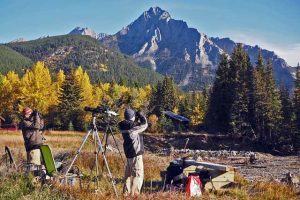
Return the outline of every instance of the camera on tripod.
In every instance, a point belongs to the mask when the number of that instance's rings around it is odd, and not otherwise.
[[[99,184],[98,186],[99,176],[99,169],[98,171],[99,164],[98,155],[102,155],[103,157],[102,173],[103,173],[103,169],[105,165],[114,191],[117,197],[118,197],[118,195],[115,184],[115,181],[110,170],[110,169],[106,156],[106,151],[108,142],[108,138],[109,134],[111,135],[117,147],[117,149],[119,153],[124,165],[125,165],[121,152],[118,146],[112,130],[110,119],[116,118],[117,117],[112,117],[110,116],[115,116],[119,115],[115,112],[110,110],[108,106],[105,106],[101,105],[97,107],[85,107],[84,110],[92,113],[92,121],[90,130],[88,131],[74,157],[64,176],[67,178],[69,172],[74,164],[86,142],[87,142],[90,135],[92,135],[92,139],[94,140],[94,151],[96,156],[95,157],[95,166],[96,172],[95,179],[98,190]],[[107,119],[104,123],[105,128],[104,129],[105,131],[102,140],[101,140],[99,135],[98,130],[96,123],[97,114],[102,114],[102,119]]]
[[[99,106],[94,108],[92,107],[85,107],[84,110],[88,112],[97,113],[104,113],[106,109],[104,106]]]
[[[92,112],[93,114],[102,113],[106,114],[110,116],[116,116],[119,114],[115,112],[110,110],[109,107],[107,107],[102,105],[94,108],[92,107],[85,107],[84,110],[88,112]]]

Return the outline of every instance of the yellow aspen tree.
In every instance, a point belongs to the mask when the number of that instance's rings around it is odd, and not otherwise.
[[[144,106],[147,102],[147,95],[146,91],[142,88],[132,88],[131,90],[132,102],[132,106],[134,109],[138,109],[138,110],[146,106]]]
[[[4,115],[4,117],[8,117],[12,119],[13,120],[13,122],[16,117],[16,112],[18,112],[18,107],[20,95],[20,81],[19,76],[13,71],[9,71],[6,76],[2,77],[2,82],[0,88],[0,111],[1,115]]]
[[[155,114],[151,114],[148,119],[149,124],[151,124],[149,128],[149,131],[152,133],[154,133],[158,131],[158,124],[159,126],[158,122],[159,120],[158,118]]]
[[[152,86],[148,85],[147,86],[139,88],[132,88],[129,90],[131,98],[131,105],[134,109],[141,110],[142,110],[148,107],[149,106],[149,102],[151,93],[151,87]]]
[[[149,84],[145,86],[144,89],[146,93],[147,98],[149,101],[152,90],[151,86]]]
[[[57,74],[57,78],[56,82],[59,87],[61,87],[65,79],[65,75],[63,70],[60,69],[58,73]]]
[[[114,83],[115,84],[111,84],[111,88],[110,89],[109,94],[112,100],[115,101],[119,99],[126,93],[129,91],[129,88],[125,87],[127,86],[124,86]]]
[[[44,114],[48,113],[48,109],[51,105],[55,105],[57,102],[57,95],[54,84],[52,84],[52,80],[50,74],[49,69],[45,66],[43,62],[38,62],[34,64],[31,70],[27,70],[21,80],[21,84],[20,88],[21,92],[21,98],[22,106],[28,106],[33,108]]]
[[[114,109],[118,109],[114,111],[118,111],[118,112],[120,119],[123,119],[123,114],[125,110],[125,107],[126,103],[121,101],[127,100],[129,91],[129,88],[125,86],[114,83],[112,83],[108,93],[110,99],[109,106],[110,106]],[[117,105],[120,103],[119,101],[123,102],[122,103],[122,105]]]
[[[74,75],[76,76],[74,77],[79,86],[81,90],[81,96],[83,99],[81,106],[83,108],[86,106],[96,106],[94,101],[93,94],[93,87],[90,81],[90,79],[87,73],[84,71],[83,70],[81,66],[79,66],[75,71]]]
[[[54,88],[54,92],[56,93],[55,97],[57,98],[53,101],[55,102],[54,105],[57,105],[58,103],[58,97],[61,91],[61,88],[65,79],[65,75],[63,70],[60,69],[56,76],[56,80],[53,84]]]
[[[111,84],[109,83],[101,83],[100,82],[99,87],[101,90],[102,91],[101,102],[103,104],[111,105],[113,101],[110,96],[109,94],[110,92]]]
[[[179,95],[178,94],[178,98],[179,102],[180,102],[184,101],[185,97],[185,95],[183,94]],[[177,114],[179,113],[179,108],[180,107],[176,106],[172,109],[172,113],[173,112]]]
[[[97,106],[102,104],[102,100],[104,93],[104,92],[101,87],[99,83],[97,86],[96,84],[93,88],[93,100]]]
[[[193,125],[198,125],[202,123],[203,123],[204,118],[205,114],[204,107],[204,100],[203,96],[199,93],[194,93],[192,99],[193,102],[192,103],[193,105],[191,109],[191,114],[190,118],[192,126]]]

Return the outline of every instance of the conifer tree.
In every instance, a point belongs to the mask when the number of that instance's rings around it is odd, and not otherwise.
[[[178,93],[177,88],[172,77],[165,76],[162,82],[158,82],[157,86],[156,87],[153,91],[151,97],[150,110],[153,110],[154,114],[158,115],[157,116],[161,115],[163,111],[171,111],[177,106],[178,102]]]
[[[265,66],[263,57],[262,52],[262,50],[260,49],[258,49],[258,55],[256,65],[256,69],[260,74],[264,74],[266,70],[266,66]]]
[[[80,106],[81,105],[83,100],[82,99],[80,86],[79,86],[74,78],[74,72],[70,73],[72,74],[67,75],[64,82],[63,83],[59,98],[58,113],[61,124],[61,128],[65,130],[68,130],[70,122],[71,123],[72,123],[76,131],[77,130],[82,130],[84,125],[83,124],[83,114],[82,110]]]
[[[0,72],[0,89],[2,85],[3,83],[4,77]]]
[[[256,137],[255,132],[255,92],[254,73],[254,68],[250,61],[250,59],[248,55],[247,57],[247,61],[246,80],[247,89],[248,103],[248,120],[250,124],[249,130],[248,131],[247,136],[253,139]]]
[[[261,50],[259,50],[258,55],[258,59],[256,63],[256,68],[254,71],[254,110],[255,108],[254,117],[254,121],[255,123],[254,128],[255,132],[258,136],[258,139],[266,143],[275,144],[279,136],[280,127],[279,123],[281,122],[282,114],[280,95],[275,83],[272,70],[272,64],[270,60],[268,60],[267,65],[265,65]]]
[[[254,102],[254,127],[253,127],[257,136],[257,139],[262,141],[266,140],[265,127],[267,122],[266,121],[266,93],[265,89],[266,87],[266,83],[264,75],[265,75],[266,67],[264,63],[264,61],[261,50],[259,48],[257,61],[256,63],[256,67],[254,71],[253,76],[254,94],[253,92],[254,98],[253,96]]]
[[[247,76],[247,72],[249,61],[249,59],[243,48],[241,44],[238,45],[234,50],[231,57],[230,64],[230,73],[231,85],[233,89],[232,94],[232,104],[230,112],[230,123],[229,121],[230,128],[230,132],[235,136],[239,136],[244,135],[249,133],[251,128],[249,120],[249,113],[248,108],[249,104],[248,91]]]
[[[191,106],[190,99],[189,100],[190,95],[188,94],[186,95],[185,95],[183,99],[179,102],[178,107],[178,111],[181,115],[185,116],[189,116],[189,111],[191,110]]]
[[[292,139],[293,112],[293,104],[292,100],[289,96],[289,91],[286,87],[282,86],[281,85],[280,91],[281,109],[282,115],[282,119],[280,125],[280,137],[285,138],[283,139],[288,140]]]
[[[210,130],[219,131],[225,133],[229,130],[229,116],[231,108],[232,98],[232,92],[231,81],[229,71],[230,73],[230,68],[228,58],[226,54],[222,54],[218,68],[216,72],[216,76],[215,80],[210,97],[208,108],[208,111],[206,117],[205,122],[208,126]]]
[[[296,74],[295,88],[294,93],[294,100],[293,98],[294,104],[295,117],[294,124],[294,136],[293,141],[295,148],[296,151],[300,151],[300,67],[298,62],[298,64]]]
[[[265,115],[266,121],[266,133],[267,138],[270,143],[274,142],[276,138],[276,136],[278,140],[279,128],[279,123],[280,123],[282,119],[281,104],[280,95],[275,83],[275,81],[273,77],[272,67],[272,63],[270,59],[269,59],[267,63],[266,70],[264,75],[265,85],[266,105],[266,111]]]

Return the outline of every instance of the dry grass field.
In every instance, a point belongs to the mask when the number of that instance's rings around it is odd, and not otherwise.
[[[73,188],[62,186],[59,184],[51,182],[44,185],[35,184],[32,176],[25,175],[22,171],[15,172],[13,171],[7,172],[3,163],[0,164],[1,168],[0,181],[0,199],[72,199],[116,199],[110,183],[107,178],[107,170],[101,171],[100,188],[95,193],[90,178],[91,172],[95,168],[94,161],[95,153],[94,155],[92,139],[90,138],[75,164],[80,168],[81,172],[84,176],[83,181],[83,188],[73,187]],[[288,200],[296,199],[300,199],[295,190],[285,185],[271,181],[265,182],[248,182],[242,177],[237,175],[236,180],[238,187],[233,188],[216,192],[205,192],[201,199],[219,199],[223,200],[232,199],[284,199]],[[162,192],[159,183],[160,179],[160,171],[165,170],[169,163],[174,158],[169,156],[161,156],[147,152],[144,156],[145,176],[145,182],[142,194],[134,199],[188,199],[184,193],[174,192]],[[74,156],[75,152],[79,147],[86,133],[74,132],[65,132],[49,131],[45,133],[46,142],[52,149],[55,159],[62,159],[66,166]],[[21,132],[14,132],[0,131],[0,157],[4,152],[4,146],[10,147],[15,158],[17,165],[20,165],[25,159],[25,150],[22,137]],[[124,165],[119,154],[108,151],[107,156],[112,173],[117,183],[117,187],[119,198],[130,199],[122,196],[122,179],[124,171]],[[117,142],[122,150],[122,140],[120,135],[116,135]],[[99,155],[100,165],[102,165],[102,156]],[[114,146],[114,142],[110,139],[108,143]]]

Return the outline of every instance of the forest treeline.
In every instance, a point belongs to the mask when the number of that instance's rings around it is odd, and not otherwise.
[[[234,50],[230,58],[223,54],[216,74],[216,78],[211,93],[205,122],[210,131],[230,134],[235,137],[242,137],[250,140],[259,142],[263,145],[267,145],[280,147],[285,146],[290,151],[299,150],[300,136],[299,129],[300,131],[300,114],[299,110],[300,106],[300,67],[298,66],[296,78],[294,94],[290,95],[288,89],[283,86],[277,88],[273,77],[272,68],[272,64],[270,60],[265,63],[260,50],[258,53],[258,58],[254,67],[251,63],[249,57],[243,49],[240,43]]]
[[[275,83],[272,72],[272,65],[270,61],[265,62],[260,51],[255,66],[251,64],[249,57],[243,49],[242,45],[238,45],[230,56],[223,54],[220,62],[213,87],[203,91],[183,92],[175,84],[173,78],[166,76],[155,85],[148,85],[140,87],[136,85],[130,85],[121,79],[118,81],[91,83],[89,75],[82,68],[78,67],[66,74],[61,70],[53,76],[43,62],[37,62],[20,77],[13,70],[0,77],[0,115],[12,123],[18,123],[20,119],[20,112],[23,108],[28,106],[40,111],[46,120],[48,129],[69,130],[87,130],[91,117],[90,113],[84,111],[85,106],[95,107],[100,105],[104,105],[118,112],[121,119],[124,108],[128,107],[145,112],[151,125],[149,132],[169,132],[175,130],[179,131],[187,129],[197,130],[205,130],[211,133],[218,133],[227,134],[237,138],[242,138],[246,141],[255,141],[263,145],[288,147],[290,151],[298,151],[300,138],[300,67],[298,66],[294,90],[292,94],[283,86],[278,88]],[[190,119],[190,127],[178,125],[163,115],[163,111],[172,111]]]
[[[49,129],[67,130],[71,129],[80,130],[84,130],[88,127],[91,118],[90,113],[84,112],[84,106],[95,107],[102,105],[106,106],[118,112],[120,119],[125,108],[130,107],[136,110],[141,110],[148,114],[150,120],[153,125],[152,131],[159,131],[161,126],[159,126],[161,113],[165,110],[170,110],[176,112],[179,110],[179,102],[184,99],[191,102],[191,108],[186,110],[185,114],[192,119],[192,125],[196,125],[202,123],[204,116],[204,109],[201,107],[203,98],[201,93],[186,94],[180,91],[175,84],[172,78],[166,77],[161,81],[155,87],[148,85],[141,87],[137,86],[128,86],[126,81],[121,80],[117,82],[112,81],[107,83],[92,84],[88,74],[80,66],[66,75],[62,70],[52,77],[49,70],[43,62],[37,62],[21,77],[13,71],[8,72],[5,76],[0,75],[0,104],[1,108],[0,115],[5,118],[7,123],[13,123],[18,124],[21,118],[20,111],[25,107],[31,107],[37,110],[43,115],[46,120],[46,124]],[[170,121],[162,117],[161,121],[169,124],[172,129],[173,126]],[[192,109],[194,106],[198,109]]]

